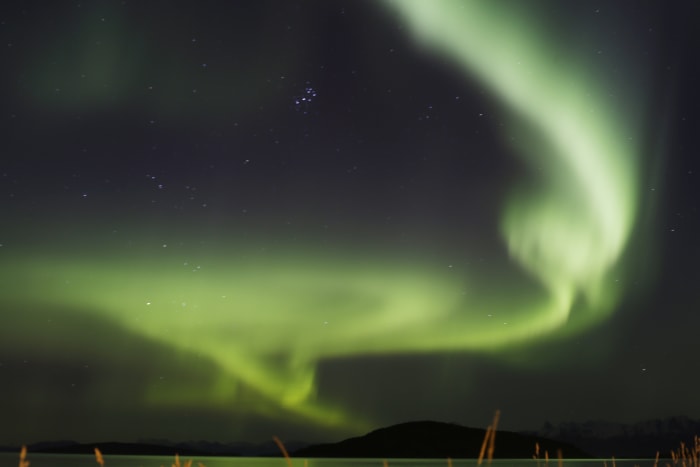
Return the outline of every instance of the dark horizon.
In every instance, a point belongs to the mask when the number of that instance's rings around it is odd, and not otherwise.
[[[62,4],[40,1],[0,6],[0,122],[0,381],[1,445],[56,439],[264,440],[275,434],[285,439],[337,440],[407,420],[436,420],[483,428],[500,408],[503,430],[524,431],[569,421],[604,420],[626,423],[677,416],[700,419],[700,403],[690,389],[697,385],[700,236],[698,137],[700,133],[696,21],[700,8],[695,2],[620,1],[464,3],[447,0],[197,2],[99,2]]]
[[[693,451],[700,428],[700,420],[691,420],[686,417],[673,417],[665,420],[651,420],[631,425],[602,422],[566,423],[559,426],[545,425],[541,430],[516,432],[497,428],[495,436],[490,431],[496,419],[487,428],[469,427],[453,423],[430,421],[409,421],[375,429],[361,435],[327,442],[315,442],[311,440],[282,440],[275,436],[258,443],[244,441],[214,442],[202,440],[172,441],[161,439],[145,439],[132,442],[106,441],[79,442],[66,440],[45,441],[14,446],[0,445],[0,452],[14,452],[26,448],[29,453],[52,454],[80,454],[93,455],[96,448],[104,455],[143,455],[199,457],[284,457],[286,452],[294,458],[352,458],[475,459],[484,454],[482,448],[493,438],[498,447],[493,457],[497,459],[525,459],[534,455],[544,458],[561,454],[564,459],[652,459],[657,455],[668,460],[675,454],[682,457],[683,445]]]

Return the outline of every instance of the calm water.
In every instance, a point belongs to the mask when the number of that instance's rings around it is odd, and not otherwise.
[[[268,458],[194,457],[192,467],[197,467],[199,462],[208,467],[287,467],[286,461],[281,458]],[[33,454],[29,453],[28,458],[31,467],[97,467],[95,457],[91,455],[73,455]],[[148,456],[114,456],[104,455],[105,467],[172,467],[174,457]],[[383,467],[383,459],[307,459],[293,459],[293,467]],[[388,459],[389,467],[448,467],[447,459],[425,459],[421,460],[405,459]],[[568,460],[564,459],[564,467],[603,467],[606,462],[608,467],[613,465],[611,460]],[[538,467],[538,463],[531,459],[493,461],[491,465],[495,467]],[[616,460],[616,467],[653,467],[654,459],[629,460]],[[0,453],[0,467],[18,466],[19,454]],[[453,467],[476,467],[476,460],[457,459],[452,461]],[[539,467],[557,467],[557,460],[547,463],[540,461]],[[190,459],[189,457],[181,457],[181,464]],[[665,466],[665,462],[660,461],[658,465]]]

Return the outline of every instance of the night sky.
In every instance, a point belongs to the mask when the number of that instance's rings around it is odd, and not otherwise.
[[[36,1],[3,2],[0,8],[0,410],[0,445],[54,439],[131,441],[156,438],[217,441],[285,439],[336,440],[398,422],[427,419],[485,427],[499,408],[503,429],[538,429],[543,423],[598,419],[627,422],[678,415],[700,418],[698,357],[700,320],[699,91],[697,1],[612,1],[320,0],[310,1]]]

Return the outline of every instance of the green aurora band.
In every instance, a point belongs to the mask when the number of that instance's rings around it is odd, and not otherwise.
[[[388,4],[400,13],[422,45],[447,57],[496,94],[520,123],[514,122],[513,127],[525,127],[509,139],[515,150],[524,156],[536,173],[535,181],[513,193],[502,220],[502,229],[512,256],[541,282],[549,292],[550,300],[543,310],[538,325],[553,329],[566,322],[577,299],[584,298],[587,310],[595,315],[611,312],[617,295],[611,283],[635,221],[638,171],[636,158],[640,149],[627,137],[633,133],[622,122],[630,122],[611,107],[611,98],[593,84],[597,81],[586,72],[585,64],[570,62],[565,51],[559,51],[541,34],[527,29],[526,12],[520,11],[515,3],[446,0],[438,3],[420,0],[389,0]]]
[[[511,114],[517,134],[511,133],[511,142],[532,168],[533,179],[513,192],[502,216],[502,232],[515,263],[512,273],[531,289],[485,297],[479,295],[478,272],[451,274],[426,261],[383,261],[300,250],[266,259],[247,257],[230,244],[213,253],[169,247],[157,252],[106,257],[100,254],[20,256],[1,270],[4,300],[25,309],[32,305],[100,312],[133,333],[210,359],[222,369],[219,382],[207,393],[174,388],[167,399],[155,393],[143,394],[148,404],[210,405],[235,412],[267,413],[271,406],[331,426],[362,426],[362,421],[316,396],[314,383],[318,361],[329,358],[368,355],[501,349],[560,332],[574,309],[585,324],[598,322],[613,311],[621,292],[615,280],[635,221],[637,184],[636,149],[629,139],[618,136],[631,134],[602,91],[585,78],[583,64],[551,62],[558,52],[522,20],[504,11],[504,2],[405,0],[385,2],[408,24],[418,43],[464,70],[465,76],[486,86]],[[260,402],[237,403],[242,385],[259,393]]]

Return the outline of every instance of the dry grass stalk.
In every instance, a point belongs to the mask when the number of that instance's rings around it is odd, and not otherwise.
[[[483,460],[484,454],[487,454],[488,463],[490,464],[493,459],[493,455],[495,447],[495,436],[498,423],[500,416],[500,410],[496,410],[492,424],[488,426],[485,435],[480,451],[478,460],[476,465],[481,465]],[[486,450],[488,445],[488,451]]]
[[[30,462],[26,460],[27,450],[26,446],[24,445],[23,445],[20,452],[19,467],[29,467],[30,463]]]
[[[175,456],[175,460],[173,464],[172,463],[172,467],[191,467],[193,461],[194,460],[190,459],[183,464],[180,463],[179,453],[178,455],[176,452]],[[199,467],[204,467],[203,463],[199,463]]]
[[[282,453],[285,458],[288,467],[293,467],[292,461],[290,456],[284,445],[280,439],[276,436],[273,436],[273,440],[276,444]]]
[[[680,465],[684,467],[698,467],[700,464],[700,438],[696,435],[693,440],[693,444],[692,448],[688,447],[685,443],[681,442],[678,450],[672,450],[671,453],[672,465],[675,466]]]
[[[535,452],[532,457],[533,457],[533,459],[537,461],[537,467],[540,467],[540,459],[539,455],[540,451],[540,447],[538,442],[536,442],[535,445]]]
[[[541,466],[540,462],[541,458],[540,457],[540,450],[541,450],[540,446],[538,442],[536,442],[535,445],[535,452],[532,457],[533,457],[533,459],[537,461],[537,467]],[[545,466],[548,466],[549,460],[549,455],[547,450],[544,451]],[[561,458],[561,454],[562,453],[558,452],[560,456]]]
[[[681,462],[683,467],[687,467],[688,451],[686,446],[684,442],[680,442],[680,452]]]
[[[498,424],[500,416],[500,410],[496,410],[492,424],[493,428],[489,444],[488,455],[489,465],[493,459],[493,455],[495,450],[495,438]]]
[[[481,447],[477,463],[479,467],[482,463],[483,459],[486,449],[488,443],[491,436],[492,429],[492,425],[489,425],[486,430],[485,436]]]
[[[388,467],[388,461],[385,459],[383,459],[383,467]]]
[[[104,467],[104,460],[101,451],[96,447],[95,446],[94,451],[97,463]]]

